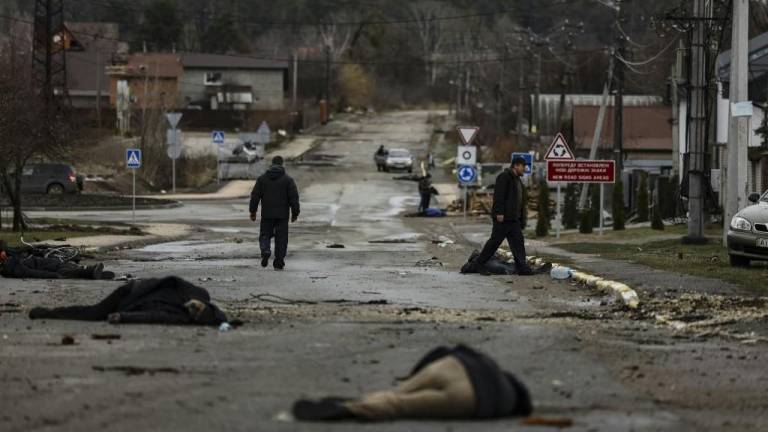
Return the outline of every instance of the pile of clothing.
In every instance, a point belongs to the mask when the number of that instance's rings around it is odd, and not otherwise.
[[[484,265],[479,265],[476,261],[480,254],[479,250],[474,250],[469,257],[467,262],[463,265],[460,271],[463,274],[501,275],[514,275],[518,273],[514,262],[510,262],[496,252]],[[552,268],[552,263],[546,263],[539,267],[532,269],[534,274],[539,274],[548,273]]]
[[[102,263],[89,266],[81,265],[74,262],[48,257],[38,256],[33,248],[12,249],[0,241],[0,276],[7,278],[44,279],[79,279],[110,280],[115,278],[115,272],[106,271]]]

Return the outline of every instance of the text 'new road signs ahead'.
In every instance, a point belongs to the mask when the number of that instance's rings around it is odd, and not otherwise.
[[[547,160],[547,181],[554,182],[595,183],[615,183],[615,161],[611,160]]]
[[[477,178],[477,171],[475,166],[469,165],[460,165],[457,170],[457,176],[460,183],[465,184],[469,184],[474,182]]]
[[[140,149],[126,149],[126,164],[127,168],[133,169],[137,169],[141,167],[142,154]]]

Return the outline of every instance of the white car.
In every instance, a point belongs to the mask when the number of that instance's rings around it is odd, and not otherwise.
[[[406,170],[411,174],[413,171],[414,159],[409,150],[403,149],[391,149],[388,153],[385,164],[385,171],[400,170]]]

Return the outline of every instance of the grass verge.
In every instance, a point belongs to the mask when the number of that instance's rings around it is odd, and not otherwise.
[[[768,278],[768,265],[764,263],[754,263],[750,268],[739,268],[730,266],[727,249],[718,243],[712,243],[700,246],[692,245],[684,245],[678,240],[664,240],[635,245],[587,242],[560,244],[556,247],[575,253],[596,255],[608,259],[625,261],[645,265],[656,269],[695,276],[714,278],[750,289],[765,289]]]

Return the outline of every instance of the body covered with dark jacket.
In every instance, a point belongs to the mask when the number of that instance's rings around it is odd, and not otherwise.
[[[115,275],[111,272],[105,272],[103,264],[91,266],[84,266],[69,262],[63,262],[54,258],[37,257],[22,251],[9,250],[3,250],[5,259],[0,260],[0,276],[7,278],[34,279],[113,279]]]
[[[45,308],[37,308],[30,310],[30,319],[55,319],[97,321],[109,320],[114,323],[145,323],[217,325],[228,320],[226,315],[211,303],[209,294],[206,290],[178,277],[167,277],[163,278],[132,281],[118,288],[98,304],[91,306],[72,306],[49,309]]]

